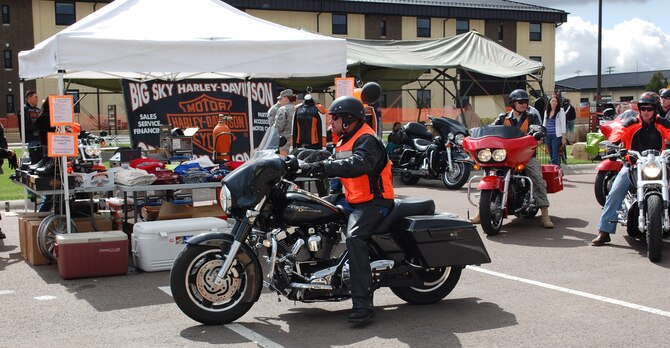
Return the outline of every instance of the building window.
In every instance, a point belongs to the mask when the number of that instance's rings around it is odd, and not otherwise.
[[[2,5],[2,24],[10,24],[10,12],[9,5]]]
[[[12,114],[15,113],[14,96],[10,94],[6,95],[6,111],[8,114]]]
[[[68,26],[76,22],[75,7],[74,2],[56,1],[55,4],[55,15],[56,13],[55,24],[60,25]]]
[[[420,17],[418,18],[417,19],[417,37],[431,37],[431,31],[430,18]]]
[[[339,34],[346,35],[347,33],[347,15],[345,14],[332,14],[332,33],[335,34]]]
[[[4,65],[5,69],[10,69],[13,67],[12,58],[12,51],[10,50],[4,50]]]
[[[534,61],[541,62],[542,62],[542,57],[540,56],[529,56],[529,59]]]
[[[504,27],[502,22],[500,22],[498,28],[498,41],[503,41],[504,37]]]
[[[469,25],[469,20],[462,20],[460,19],[456,21],[456,33],[457,35],[461,34],[466,33],[470,30]]]
[[[419,89],[421,90],[417,90],[417,108],[430,108],[431,106],[431,90]]]
[[[385,18],[382,18],[380,22],[380,36],[382,37],[386,37],[387,29],[386,24],[387,26],[387,22]]]
[[[530,38],[529,36],[530,41],[542,41],[541,23],[530,23]]]

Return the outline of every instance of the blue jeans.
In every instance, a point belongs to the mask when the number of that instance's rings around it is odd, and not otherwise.
[[[623,202],[630,187],[630,181],[628,176],[629,170],[629,166],[623,166],[619,172],[612,185],[612,187],[606,199],[604,207],[598,225],[599,231],[614,234],[616,229],[618,217],[617,211],[621,208]]]
[[[559,151],[562,141],[562,137],[558,137],[554,134],[546,134],[546,143],[549,154],[551,159],[551,163],[555,165],[560,165],[560,156]]]

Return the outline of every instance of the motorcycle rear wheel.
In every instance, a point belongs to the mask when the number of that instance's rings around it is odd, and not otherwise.
[[[247,292],[262,286],[261,278],[248,274],[249,267],[244,267],[245,263],[235,259],[221,289],[216,289],[214,285],[214,279],[225,260],[221,248],[214,246],[188,245],[177,257],[170,274],[170,287],[175,302],[182,311],[192,319],[206,325],[213,325],[226,324],[234,321],[244,315],[253,305],[256,301],[242,302]],[[261,269],[257,259],[252,258],[252,269]],[[259,280],[257,284],[250,284],[254,278]]]
[[[662,241],[663,237],[663,223],[662,219],[663,211],[663,203],[661,197],[657,195],[652,195],[646,198],[646,206],[648,207],[647,216],[647,221],[648,221],[646,234],[647,242],[647,256],[651,262],[660,262],[663,245]]]
[[[482,228],[487,235],[492,236],[497,235],[501,229],[504,217],[502,203],[502,193],[497,190],[483,190],[481,192],[479,204],[479,212]]]
[[[463,162],[453,162],[453,170],[449,170],[448,164],[441,176],[442,181],[446,188],[452,190],[458,190],[466,183],[469,178],[471,170],[471,165]]]
[[[412,174],[408,172],[404,172],[400,174],[400,179],[403,184],[408,185],[413,185],[417,183],[419,181],[420,177],[417,175]]]
[[[606,198],[617,175],[619,171],[598,171],[595,181],[594,186],[594,193],[597,201],[602,207],[605,204]]]
[[[458,282],[463,268],[454,266],[452,267],[444,267],[434,268],[418,271],[418,277],[424,282],[423,285],[416,287],[390,287],[391,291],[397,296],[408,303],[416,305],[425,305],[434,303],[440,301],[452,291]]]

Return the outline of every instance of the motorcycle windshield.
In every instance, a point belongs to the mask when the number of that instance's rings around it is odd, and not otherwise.
[[[454,134],[461,133],[467,135],[468,133],[468,129],[466,129],[464,125],[457,121],[452,119],[441,117],[432,117],[431,119],[433,128],[437,130],[443,138],[447,137],[450,132]]]
[[[222,183],[229,191],[232,199],[231,212],[235,215],[242,213],[258,204],[263,197],[265,197],[277,181],[281,178],[285,171],[285,159],[276,152],[280,143],[279,133],[274,127],[270,127],[266,133],[258,148],[253,152],[248,161],[224,177]]]
[[[527,134],[519,129],[520,128],[498,125],[493,126],[486,126],[482,127],[474,128],[470,130],[470,137],[475,138],[480,138],[488,136],[493,136],[508,139],[518,138],[527,135]]]

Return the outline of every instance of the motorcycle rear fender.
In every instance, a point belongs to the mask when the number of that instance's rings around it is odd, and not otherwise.
[[[480,181],[477,188],[480,190],[503,190],[504,186],[504,182],[503,178],[496,176],[484,176]]]
[[[620,171],[623,165],[623,162],[619,161],[604,160],[599,163],[596,168],[597,171]]]
[[[249,276],[247,280],[249,282],[251,290],[245,293],[241,301],[246,303],[251,302],[257,302],[260,296],[262,289],[262,269],[257,256],[246,243],[242,243],[235,258],[244,265],[246,272]],[[227,251],[226,245],[231,245],[234,241],[234,237],[231,233],[215,232],[208,232],[194,236],[187,241],[188,245],[215,246]]]

